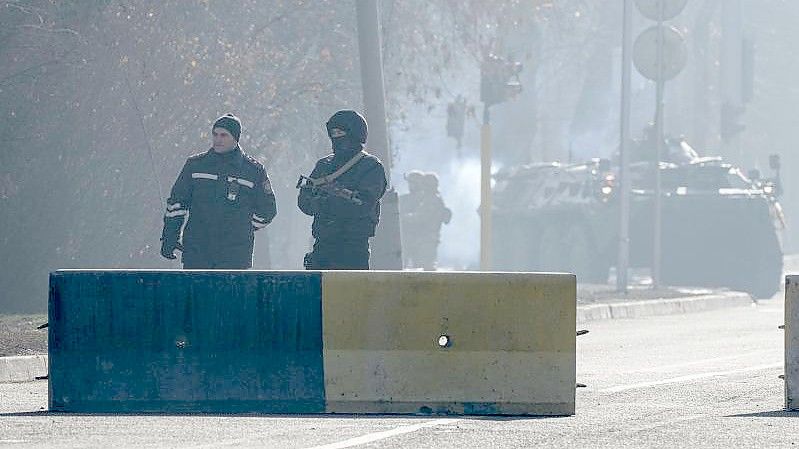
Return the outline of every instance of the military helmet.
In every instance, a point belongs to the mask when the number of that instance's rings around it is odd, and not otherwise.
[[[423,175],[423,180],[422,180],[424,188],[429,189],[427,190],[437,191],[439,186],[439,180],[437,174],[433,172],[425,172]]]
[[[417,170],[412,170],[403,175],[408,184],[410,190],[415,190],[423,187],[424,180],[425,176],[424,172]]]

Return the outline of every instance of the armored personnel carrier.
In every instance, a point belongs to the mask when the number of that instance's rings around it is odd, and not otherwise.
[[[786,225],[778,198],[780,192],[778,158],[772,158],[772,167],[778,172],[774,179],[762,180],[751,173],[746,175],[738,168],[718,158],[698,157],[688,145],[682,158],[673,162],[660,162],[662,193],[662,240],[661,279],[665,285],[723,287],[749,292],[756,297],[770,297],[779,289],[782,266],[780,231]],[[495,176],[493,211],[494,268],[501,270],[568,271],[577,274],[579,282],[607,283],[610,267],[617,265],[620,213],[618,170],[610,161],[595,159],[582,164],[539,163],[501,170]],[[630,267],[651,268],[653,257],[653,232],[655,164],[649,160],[631,163]]]

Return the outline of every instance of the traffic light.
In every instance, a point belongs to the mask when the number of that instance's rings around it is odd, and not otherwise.
[[[461,146],[464,131],[466,114],[466,102],[464,98],[459,95],[456,100],[448,105],[447,110],[447,121],[446,128],[448,137],[452,137],[456,140],[458,150]]]
[[[489,54],[481,67],[481,101],[487,106],[504,102],[518,95],[522,90],[522,86],[519,78],[522,68],[522,64],[518,62],[509,62],[498,56],[493,54]]]
[[[742,122],[742,116],[745,111],[745,107],[741,106],[735,106],[728,103],[723,103],[721,110],[721,117],[720,130],[722,141],[728,141],[747,128]]]
[[[754,42],[750,39],[744,39],[742,43],[742,49],[741,90],[742,100],[745,104],[751,102],[754,97],[755,87],[754,88],[755,58],[755,49]]]

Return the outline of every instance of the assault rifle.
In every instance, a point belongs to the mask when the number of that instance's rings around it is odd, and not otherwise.
[[[303,175],[301,175],[295,188],[309,188],[314,196],[325,197],[339,197],[359,206],[364,204],[362,200],[358,197],[358,192],[345,188],[337,186],[334,182],[315,184],[313,179]]]

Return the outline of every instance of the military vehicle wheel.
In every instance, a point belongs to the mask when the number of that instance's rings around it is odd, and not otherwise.
[[[782,253],[776,243],[773,248],[759,250],[756,256],[742,269],[746,272],[741,274],[738,281],[739,285],[738,288],[747,292],[757,299],[768,299],[774,296],[780,288],[780,279],[783,267],[783,262]]]

